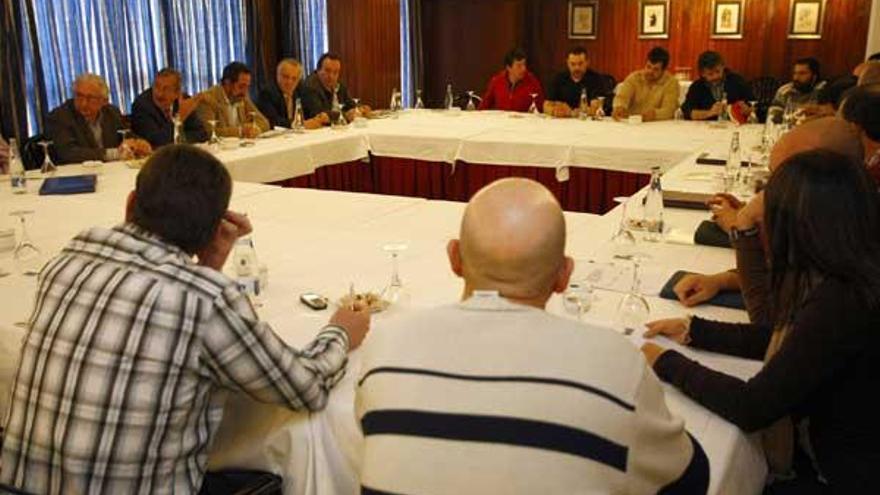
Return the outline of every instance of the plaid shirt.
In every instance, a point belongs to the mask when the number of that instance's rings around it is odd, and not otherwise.
[[[259,321],[246,296],[222,273],[196,265],[188,255],[131,224],[109,230],[97,228],[81,233],[43,269],[13,389],[0,468],[0,481],[36,493],[191,493],[200,490],[207,461],[206,451],[221,419],[226,390],[244,393],[258,401],[281,404],[293,409],[319,409],[325,406],[329,389],[342,377],[347,360],[348,337],[340,327],[327,326],[307,349],[300,352],[285,345],[264,322]]]

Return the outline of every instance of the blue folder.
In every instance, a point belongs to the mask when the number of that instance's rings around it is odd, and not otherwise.
[[[39,195],[64,195],[88,193],[94,193],[96,189],[97,176],[93,174],[89,175],[83,175],[59,177],[53,177],[45,179],[39,191]]]

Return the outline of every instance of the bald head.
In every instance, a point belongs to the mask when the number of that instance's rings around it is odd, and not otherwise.
[[[541,306],[553,292],[565,287],[572,266],[564,255],[565,241],[565,221],[560,207],[554,196],[545,187],[531,180],[512,178],[497,181],[486,187],[474,196],[466,209],[462,223],[459,241],[450,243],[450,257],[454,271],[465,279],[467,290],[496,290],[508,299],[541,300]]]
[[[850,125],[842,119],[835,117],[828,117],[808,121],[783,136],[774,147],[771,153],[769,167],[771,172],[793,155],[803,152],[820,149],[833,151],[849,158],[855,163],[863,163],[863,149],[858,135]]]

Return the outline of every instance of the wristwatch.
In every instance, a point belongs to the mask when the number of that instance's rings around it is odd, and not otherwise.
[[[756,237],[759,233],[759,229],[757,225],[755,225],[747,229],[741,230],[734,227],[731,228],[729,235],[731,242],[735,242],[741,238]]]

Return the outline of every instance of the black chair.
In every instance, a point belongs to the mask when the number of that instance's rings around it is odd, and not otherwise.
[[[274,474],[265,472],[245,470],[226,470],[207,473],[199,495],[283,495],[283,478]]]
[[[781,85],[780,81],[773,77],[766,76],[757,78],[750,82],[751,89],[756,101],[757,112],[760,123],[766,120],[768,110],[772,103],[776,93]]]

